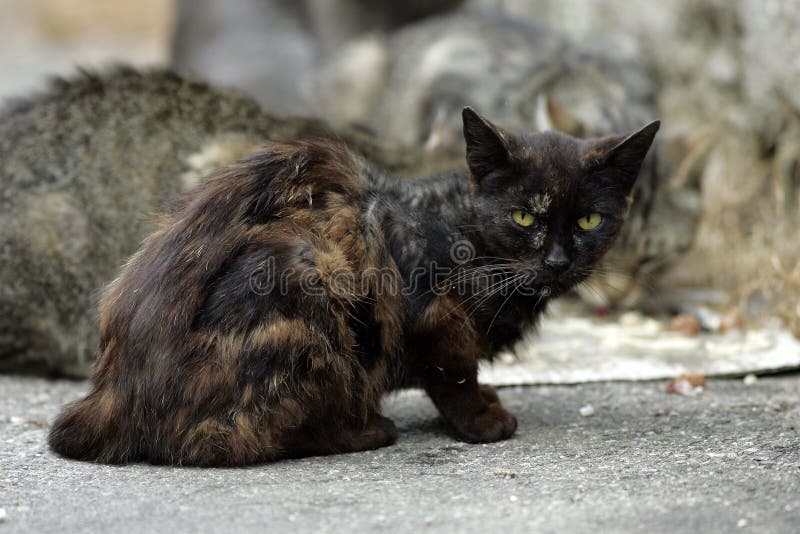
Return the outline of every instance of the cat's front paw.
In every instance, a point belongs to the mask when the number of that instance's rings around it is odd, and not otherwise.
[[[464,441],[472,443],[483,443],[499,441],[510,438],[517,428],[517,421],[515,416],[506,410],[498,403],[488,404],[485,410],[470,419],[453,423],[458,438]]]

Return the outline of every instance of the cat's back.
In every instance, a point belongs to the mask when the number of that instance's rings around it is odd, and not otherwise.
[[[264,115],[256,103],[243,95],[217,88],[199,80],[162,69],[143,71],[122,67],[96,72],[83,71],[72,77],[52,79],[49,89],[28,97],[9,100],[0,111],[0,164],[5,183],[20,191],[35,193],[47,189],[81,187],[89,190],[139,173],[138,185],[155,194],[162,193],[168,185],[156,183],[146,172],[170,167],[178,171],[177,161],[208,139],[210,135],[225,131],[254,132],[263,128]]]
[[[249,98],[164,70],[138,71],[121,67],[97,73],[83,72],[70,78],[54,80],[47,92],[6,103],[0,112],[0,233],[0,368],[85,374],[97,344],[95,314],[97,292],[151,229],[150,217],[167,198],[194,184],[209,168],[241,157],[262,143],[273,122]]]

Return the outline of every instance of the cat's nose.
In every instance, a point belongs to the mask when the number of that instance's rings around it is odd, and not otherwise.
[[[556,273],[561,273],[570,265],[570,261],[563,247],[559,243],[554,243],[544,261],[544,263]]]

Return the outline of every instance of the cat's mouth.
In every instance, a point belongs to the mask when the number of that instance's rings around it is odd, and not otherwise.
[[[466,294],[478,293],[483,294],[495,294],[505,296],[515,293],[524,296],[539,298],[557,297],[567,292],[582,281],[577,270],[570,268],[555,273],[540,266],[530,267],[519,264],[511,266],[506,264],[500,268],[493,267],[471,271],[467,270],[456,276],[452,276],[446,280],[455,282],[446,286],[462,290]],[[436,287],[445,287],[445,284],[440,284]]]
[[[517,292],[523,295],[539,298],[547,298],[557,296],[567,291],[570,284],[566,283],[565,276],[552,274],[534,270],[530,270],[526,272],[524,270],[520,276],[521,281],[517,288]]]

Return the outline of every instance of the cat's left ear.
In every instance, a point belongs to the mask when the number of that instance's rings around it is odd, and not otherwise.
[[[508,166],[511,158],[509,148],[510,134],[492,123],[467,106],[462,110],[463,132],[466,143],[466,154],[468,166],[473,178],[479,184],[489,173]]]
[[[611,170],[622,179],[624,185],[628,188],[632,187],[639,173],[642,164],[651,146],[655,136],[660,127],[660,121],[656,120],[625,137],[602,155],[596,163],[606,169]]]

